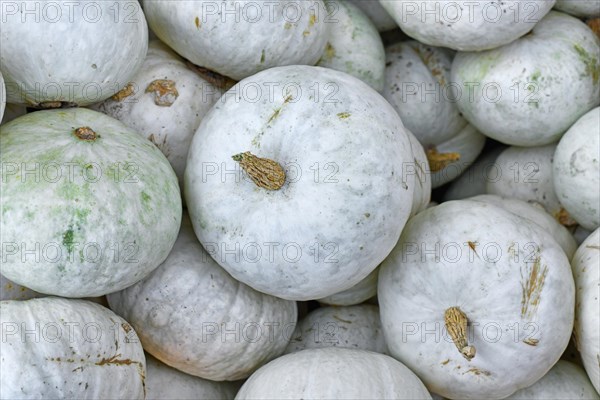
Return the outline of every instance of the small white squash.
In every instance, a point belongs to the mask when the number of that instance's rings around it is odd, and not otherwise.
[[[352,287],[371,273],[393,248],[411,211],[415,187],[414,157],[409,136],[398,115],[382,96],[357,78],[341,72],[319,67],[291,66],[269,69],[240,82],[226,93],[206,115],[192,141],[184,179],[184,192],[195,232],[212,257],[235,278],[262,292],[290,300],[306,300],[322,298]],[[255,100],[241,94],[248,87],[261,87]],[[277,88],[273,97],[265,89],[267,84]]]
[[[530,31],[535,25],[553,6],[556,0],[533,0],[525,2],[518,0],[508,0],[499,2],[491,0],[474,1],[462,0],[451,1],[441,0],[420,1],[406,0],[380,0],[381,4],[395,20],[400,27],[405,33],[423,43],[435,46],[440,46],[465,51],[478,51],[494,48],[509,43]]]
[[[531,33],[509,44],[492,50],[480,52],[459,52],[454,59],[451,74],[452,80],[462,91],[457,104],[466,119],[484,134],[506,144],[520,146],[541,146],[557,141],[578,118],[600,103],[600,40],[586,24],[574,17],[556,11],[552,11],[533,28]]]
[[[84,0],[72,3],[41,0],[40,1],[2,2],[2,31],[0,35],[0,67],[6,81],[7,102],[42,108],[55,108],[65,104],[82,106],[99,102],[113,95],[126,86],[130,79],[141,66],[147,51],[148,33],[146,21],[138,1],[114,2]]]
[[[575,277],[577,296],[575,315],[575,326],[574,330],[577,347],[581,354],[583,364],[588,375],[597,392],[600,393],[600,295],[600,228],[594,231],[580,246],[572,260],[573,273]]]
[[[585,372],[581,367],[571,362],[559,360],[547,374],[530,387],[518,391],[505,399],[514,400],[574,400],[579,399],[584,400],[598,400],[600,397],[596,392]]]
[[[323,298],[318,299],[319,303],[336,306],[348,306],[360,304],[377,295],[377,285],[379,268],[375,268],[368,276],[352,287],[348,289]]]
[[[0,301],[0,319],[2,326],[2,345],[0,349],[0,379],[2,383],[1,395],[3,399],[144,399],[145,359],[143,349],[135,332],[127,322],[106,308],[88,301],[48,297],[23,301]]]
[[[600,108],[595,108],[580,118],[565,134],[558,144],[554,157],[553,169],[554,185],[558,199],[573,219],[586,229],[593,230],[600,226],[600,191],[596,189],[600,188],[600,159],[598,152],[600,145]]]
[[[42,293],[71,297],[100,296],[129,286],[146,276],[166,258],[175,241],[181,220],[182,206],[177,179],[167,159],[154,145],[120,122],[101,113],[82,108],[38,111],[24,115],[0,127],[1,152],[0,158],[3,168],[0,227],[3,245],[2,275],[14,282]]]
[[[216,382],[189,375],[170,367],[159,361],[149,354],[146,354],[146,400],[233,400],[239,388],[238,382]]]
[[[579,17],[596,17],[600,16],[600,4],[598,0],[557,0],[554,8],[563,12]]]
[[[236,396],[236,400],[255,399],[267,400],[300,399],[329,399],[402,400],[432,399],[426,388],[416,375],[401,363],[386,355],[367,351],[334,347],[330,348],[310,349],[286,355],[278,358],[256,371],[244,384]]]
[[[325,2],[329,12],[335,12],[335,18],[336,22],[322,56],[316,65],[348,73],[362,80],[379,92],[384,88],[385,53],[382,40],[377,29],[360,8],[345,0],[329,0]]]
[[[381,328],[378,306],[365,304],[345,307],[323,307],[314,310],[299,322],[284,353],[290,353],[312,348],[339,347],[365,350],[387,354],[387,349]]]
[[[188,218],[184,218],[179,236],[168,258],[148,277],[122,291],[107,295],[111,309],[126,318],[137,331],[145,350],[167,365],[189,374],[216,381],[241,379],[247,377],[258,367],[281,354],[289,342],[297,320],[297,311],[295,303],[260,293],[235,280],[220,267],[215,262],[197,241]]]
[[[381,5],[377,0],[344,0],[357,6],[369,17],[377,28],[379,32],[383,32],[399,28],[398,26],[392,17],[388,13]]]
[[[151,141],[160,149],[170,162],[178,177],[180,184],[182,183],[187,155],[192,138],[204,115],[218,99],[222,93],[222,89],[218,88],[201,77],[187,66],[181,58],[159,40],[149,42],[148,52],[144,63],[126,88],[111,98],[93,108],[117,119]]]
[[[333,24],[322,0],[306,1],[287,0],[275,1],[261,0],[217,1],[211,0],[181,1],[173,2],[169,0],[143,0],[143,5],[149,25],[157,36],[182,56],[195,64],[236,80],[240,80],[268,68],[287,65],[314,65],[322,55]]]
[[[409,220],[396,247],[380,268],[378,294],[383,330],[390,353],[414,371],[432,391],[445,397],[467,399],[500,399],[536,382],[557,362],[568,343],[572,331],[575,298],[573,278],[567,257],[555,240],[538,225],[524,222],[522,218],[496,206],[476,201],[461,200],[447,202],[424,211]]]

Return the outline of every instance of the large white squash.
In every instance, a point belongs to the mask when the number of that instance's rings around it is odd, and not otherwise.
[[[427,390],[417,376],[401,363],[386,355],[362,350],[339,348],[322,348],[305,350],[283,356],[271,362],[254,373],[244,384],[236,396],[236,400],[255,399],[271,400],[294,399],[359,399],[370,400],[375,399],[406,400],[432,399]]]
[[[164,263],[145,279],[126,289],[107,296],[111,309],[126,318],[137,331],[145,350],[163,362],[186,373],[215,381],[243,379],[264,363],[282,354],[290,339],[296,325],[297,311],[295,303],[260,293],[235,280],[220,267],[214,261],[197,241],[188,218],[184,218],[179,236],[171,253]]]
[[[240,82],[226,93],[206,115],[192,141],[184,179],[184,191],[195,233],[212,257],[235,278],[262,292],[292,300],[305,300],[322,298],[352,287],[374,270],[393,248],[411,211],[416,181],[410,139],[398,115],[382,96],[360,80],[344,73],[320,67],[291,66],[269,69]],[[274,96],[267,89],[269,85],[274,88]]]
[[[380,267],[378,293],[383,330],[390,353],[414,371],[432,392],[454,399],[500,399],[534,383],[557,362],[568,343],[573,326],[575,290],[568,259],[558,244],[544,229],[494,205],[469,200],[447,202],[424,211],[409,220],[395,249]]]
[[[88,301],[47,297],[23,301],[0,301],[0,319],[2,327],[2,344],[0,348],[0,379],[2,383],[0,394],[3,399],[145,399],[145,359],[143,349],[135,332],[127,322],[106,308]]]
[[[20,117],[0,127],[1,152],[0,157],[3,168],[0,227],[3,245],[1,272],[6,278],[39,292],[67,297],[84,297],[99,296],[127,287],[146,276],[166,258],[177,236],[181,218],[182,208],[177,179],[167,159],[154,145],[118,121],[101,113],[81,108],[37,111]]]
[[[2,30],[0,34],[0,68],[7,84],[7,102],[42,108],[55,108],[64,105],[89,105],[103,100],[115,94],[128,84],[129,80],[141,66],[147,51],[148,31],[144,15],[138,1],[116,2],[85,0],[74,2],[58,2],[49,0],[31,1],[2,2]]]

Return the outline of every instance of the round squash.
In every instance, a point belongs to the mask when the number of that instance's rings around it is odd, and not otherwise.
[[[506,144],[520,146],[541,146],[557,141],[578,118],[600,103],[600,40],[585,23],[569,15],[552,11],[535,26],[530,34],[502,47],[482,52],[459,52],[454,59],[450,79],[462,90],[462,95],[458,97],[457,104],[464,117],[484,134]]]
[[[557,0],[554,8],[563,12],[579,17],[596,17],[600,16],[600,6],[597,0]]]
[[[555,191],[559,200],[571,217],[588,230],[593,230],[600,226],[600,193],[597,189],[600,185],[600,159],[597,151],[600,147],[600,108],[595,108],[583,116],[568,130],[560,141],[554,154],[553,173]]]
[[[396,247],[380,268],[378,294],[383,329],[390,354],[412,369],[432,391],[445,397],[467,399],[500,399],[536,382],[558,361],[570,338],[573,324],[575,288],[567,257],[556,241],[542,228],[494,205],[470,200],[449,201],[424,211],[409,220]]]
[[[427,390],[417,376],[401,363],[386,355],[363,350],[340,348],[321,348],[301,351],[283,356],[267,364],[252,375],[244,384],[236,396],[236,400],[253,399],[333,399],[395,399],[432,399]]]
[[[129,286],[146,276],[166,258],[175,241],[181,220],[182,206],[176,176],[164,155],[152,144],[118,121],[101,113],[81,108],[37,111],[18,118],[0,127],[0,139],[2,143],[3,186],[0,201],[2,216],[0,223],[3,245],[1,272],[6,278],[39,292],[67,297],[83,297],[100,296]]]
[[[173,2],[166,0],[146,0],[142,2],[149,25],[157,36],[182,56],[195,64],[236,80],[240,80],[268,68],[286,65],[314,65],[322,55],[329,37],[333,19],[329,15],[322,0],[317,0],[309,2],[290,0],[271,2],[267,0],[244,0],[232,2],[205,0]]]
[[[379,0],[382,5],[405,33],[421,42],[429,45],[446,47],[457,50],[468,51],[478,51],[494,48],[509,43],[530,31],[535,25],[553,6],[556,0],[535,0],[524,2],[517,0],[508,0],[500,2],[488,0],[474,2],[466,0],[450,1],[440,0],[420,2],[409,0]]]
[[[599,294],[600,284],[600,228],[594,231],[579,247],[572,260],[573,273],[575,277],[577,292],[577,298],[575,314],[575,326],[574,331],[577,347],[581,354],[583,364],[590,379],[597,392],[600,393],[600,335],[598,327],[600,323],[600,298]]]
[[[0,301],[0,318],[2,325],[2,361],[0,365],[0,378],[2,382],[2,399],[56,399],[60,398],[85,399],[144,399],[145,361],[143,349],[135,332],[127,322],[106,308],[88,301],[48,297],[23,301]]]
[[[188,374],[215,381],[243,379],[264,363],[280,355],[288,344],[297,321],[297,311],[295,303],[260,293],[235,280],[220,267],[198,243],[188,218],[184,218],[179,236],[169,257],[148,277],[122,291],[107,295],[111,309],[126,318],[137,331],[145,350],[166,364]]]
[[[360,8],[369,18],[374,24],[377,28],[379,32],[383,32],[399,28],[398,27],[397,24],[384,8],[380,5],[378,1],[368,0],[342,0],[354,4]]]
[[[195,232],[212,257],[236,279],[262,292],[290,300],[306,300],[322,298],[352,287],[373,271],[392,249],[411,211],[416,181],[410,139],[397,114],[382,96],[358,79],[344,73],[320,67],[292,66],[270,69],[238,83],[207,113],[193,139],[184,178],[184,192]],[[260,97],[253,100],[242,93],[249,87],[259,88]],[[275,86],[275,95],[270,97],[265,85]]]
[[[379,268],[375,268],[368,276],[352,287],[348,289],[323,298],[318,299],[319,302],[324,304],[336,306],[349,306],[359,304],[377,295],[377,284]]]
[[[120,91],[129,81],[142,64],[147,51],[148,35],[146,20],[138,2],[99,2],[91,0],[84,0],[74,3],[68,3],[43,0],[35,3],[19,2],[3,3],[2,28],[0,35],[0,65],[7,87],[7,102],[40,108],[55,108],[64,105],[87,105],[102,101]]]

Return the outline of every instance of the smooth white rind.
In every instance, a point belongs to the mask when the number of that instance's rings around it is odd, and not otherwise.
[[[362,303],[377,295],[377,282],[379,269],[375,268],[368,276],[352,287],[348,289],[323,298],[318,299],[319,302],[324,304],[336,306],[349,306]]]
[[[565,12],[578,17],[596,17],[600,16],[600,4],[598,0],[557,0],[554,8],[561,11]]]
[[[372,21],[380,32],[383,32],[399,28],[398,26],[392,17],[388,13],[381,5],[377,0],[344,0],[354,4],[360,8]]]

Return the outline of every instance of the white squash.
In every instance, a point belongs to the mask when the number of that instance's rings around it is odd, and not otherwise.
[[[180,183],[182,183],[187,154],[192,138],[204,115],[218,99],[222,93],[222,89],[218,88],[187,67],[181,58],[160,41],[156,40],[149,43],[148,52],[144,63],[126,88],[111,98],[93,108],[119,120],[155,144],[169,160],[178,177]]]
[[[3,3],[2,28],[0,35],[0,65],[6,84],[7,102],[42,108],[55,108],[64,105],[87,105],[102,101],[113,95],[126,86],[130,79],[141,66],[147,51],[148,31],[145,18],[138,2],[99,2],[91,0],[84,0],[74,3],[41,0]]]
[[[600,393],[600,333],[598,328],[600,324],[600,228],[594,231],[580,246],[572,260],[573,273],[575,277],[577,292],[575,328],[574,330],[577,347],[581,354],[583,364],[590,379],[597,392]]]
[[[392,249],[411,211],[416,182],[412,154],[410,139],[398,115],[382,96],[358,79],[344,73],[320,67],[292,66],[270,69],[238,83],[207,113],[193,139],[188,158],[184,181],[185,198],[196,234],[213,258],[235,278],[262,292],[290,300],[305,300],[322,298],[352,287],[370,274]],[[240,94],[250,86],[263,88],[254,102]],[[264,91],[267,84],[277,88],[272,98]]]
[[[379,268],[376,268],[365,278],[351,288],[317,300],[324,304],[336,306],[349,306],[362,303],[377,295],[377,284]]]
[[[0,158],[3,168],[0,229],[2,233],[3,251],[1,273],[10,280],[39,292],[67,297],[83,297],[100,296],[129,286],[146,276],[166,258],[175,241],[180,223],[182,208],[177,179],[165,156],[152,144],[118,121],[101,113],[81,108],[39,111],[24,115],[0,127],[2,146]]]
[[[2,338],[0,372],[3,399],[57,399],[61,398],[84,399],[144,399],[145,359],[142,347],[135,332],[127,322],[106,308],[88,301],[47,297],[23,301],[0,301],[0,320],[2,324]]]
[[[581,367],[571,362],[559,360],[547,374],[530,387],[522,389],[506,398],[512,400],[528,400],[532,399],[541,400],[573,400],[577,399],[596,400],[600,399],[585,372]]]
[[[2,121],[3,120],[4,112],[6,104],[6,90],[3,77],[1,71],[0,74],[0,121]]]
[[[600,16],[600,5],[598,0],[557,0],[554,8],[563,12],[579,17],[596,17]]]
[[[509,0],[498,2],[491,0],[485,0],[476,2],[465,0],[449,1],[441,0],[416,2],[411,0],[379,0],[382,5],[405,33],[421,42],[429,45],[446,47],[464,51],[478,51],[494,48],[509,43],[530,31],[535,25],[555,5],[555,0],[535,0],[524,2],[517,0]]]
[[[406,131],[410,141],[413,157],[414,165],[406,164],[405,167],[407,170],[406,174],[412,176],[414,175],[415,180],[414,185],[414,191],[412,204],[411,215],[415,215],[425,209],[431,201],[432,189],[432,177],[428,159],[425,150],[421,144],[411,131],[407,129]]]
[[[600,191],[596,190],[600,187],[600,159],[597,152],[600,147],[600,108],[595,108],[580,118],[565,134],[558,144],[554,157],[553,171],[554,185],[558,199],[573,219],[588,230],[593,230],[600,226]]]
[[[214,1],[206,0],[172,2],[168,0],[146,0],[142,2],[149,25],[157,36],[182,56],[195,64],[236,80],[240,80],[268,68],[287,65],[314,65],[322,55],[333,24],[322,0],[316,0],[309,2],[290,0],[271,2],[267,0]]]
[[[292,399],[382,399],[406,400],[431,399],[425,387],[416,375],[401,363],[386,355],[362,350],[339,348],[321,348],[301,351],[283,356],[271,362],[254,373],[244,384],[236,396],[236,400],[253,399],[273,400]]]
[[[194,400],[198,399],[207,400],[233,400],[239,388],[238,382],[214,382],[190,375],[186,374],[168,366],[146,353],[146,400]]]
[[[24,286],[15,283],[0,274],[0,301],[11,300],[26,300],[39,297],[44,297],[45,295],[34,291]]]
[[[500,399],[534,383],[557,362],[568,343],[572,331],[575,290],[568,259],[556,241],[540,227],[496,206],[476,201],[460,200],[447,202],[424,211],[409,220],[396,247],[380,268],[378,294],[383,330],[390,353],[414,371],[431,391],[449,398],[482,399]]]
[[[488,51],[457,54],[452,65],[451,79],[462,91],[457,104],[464,117],[484,134],[506,144],[520,146],[541,146],[557,141],[566,130],[581,116],[600,103],[600,39],[582,21],[563,13],[552,11],[533,28],[531,33],[507,45]]]
[[[336,26],[332,30],[324,52],[316,65],[348,73],[364,81],[377,91],[382,91],[384,84],[385,54],[382,40],[376,28],[366,15],[356,6],[345,0],[327,0],[326,5],[330,13],[335,13]]]
[[[381,328],[378,306],[365,304],[345,307],[323,307],[314,310],[299,322],[284,353],[290,353],[312,348],[339,347],[366,350],[386,354],[387,349]]]
[[[350,3],[354,4],[360,8],[373,22],[379,31],[382,32],[397,29],[398,27],[395,21],[381,5],[378,0],[344,0]]]
[[[241,379],[248,376],[261,365],[280,355],[288,344],[296,324],[297,315],[296,304],[257,292],[234,279],[218,266],[197,241],[188,218],[184,218],[179,236],[171,253],[164,263],[145,279],[122,291],[107,295],[111,309],[126,318],[137,331],[145,350],[166,364],[188,374],[216,381]]]

